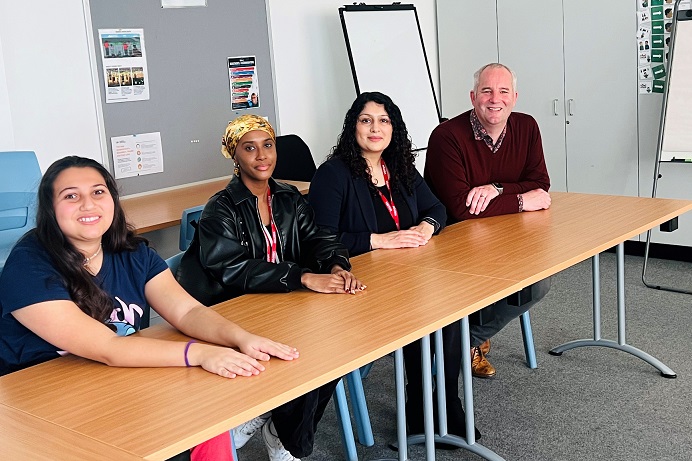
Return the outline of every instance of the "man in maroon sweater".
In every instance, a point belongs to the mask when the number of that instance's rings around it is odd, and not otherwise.
[[[517,98],[516,77],[510,69],[501,64],[493,63],[482,67],[474,75],[474,87],[470,94],[473,109],[442,123],[432,132],[428,145],[424,175],[433,192],[447,208],[449,223],[504,214],[548,209],[551,201],[548,191],[550,182],[545,162],[539,129],[535,120],[527,114],[512,113]],[[496,371],[485,357],[490,347],[489,339],[513,319],[525,312],[543,297],[550,288],[550,279],[532,285],[530,295],[524,292],[524,299],[516,303],[516,296],[505,299],[483,309],[479,318],[471,318],[472,373],[475,377],[494,378]],[[445,339],[445,354],[455,349],[456,338]]]

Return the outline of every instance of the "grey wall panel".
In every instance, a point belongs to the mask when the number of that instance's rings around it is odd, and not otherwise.
[[[144,101],[105,104],[102,78],[99,83],[109,155],[111,137],[160,131],[164,160],[164,172],[118,180],[123,194],[139,193],[227,175],[232,173],[232,162],[222,157],[220,150],[220,140],[227,122],[239,115],[253,113],[269,117],[274,124],[276,114],[273,91],[267,19],[265,2],[250,2],[237,0],[209,1],[207,7],[162,9],[159,1],[125,0],[118,1],[90,0],[94,39],[98,44],[98,29],[143,28],[151,99]],[[255,55],[261,100],[259,108],[240,111],[231,110],[227,57]],[[96,51],[100,76],[103,72],[99,46]]]
[[[472,108],[469,94],[473,86],[473,73],[484,64],[498,61],[498,49],[496,21],[496,2],[484,0],[437,0],[438,41],[440,76],[441,113],[443,117],[450,118]]]

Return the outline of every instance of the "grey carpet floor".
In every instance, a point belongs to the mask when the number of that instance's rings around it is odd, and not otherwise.
[[[659,358],[678,374],[677,379],[665,379],[652,367],[639,359],[610,348],[577,348],[557,357],[548,354],[549,349],[570,340],[592,337],[591,282],[591,262],[587,261],[554,276],[551,291],[531,312],[538,368],[530,371],[525,364],[519,321],[515,321],[493,338],[489,359],[499,372],[495,380],[474,379],[475,423],[483,435],[480,442],[507,460],[558,461],[609,460],[615,461],[692,460],[692,296],[649,289],[641,283],[642,257],[626,256],[627,342]],[[364,383],[375,439],[374,447],[357,446],[363,461],[397,457],[386,445],[396,439],[393,358],[385,357],[376,362]],[[615,255],[601,255],[602,299],[602,338],[617,340],[616,326]],[[318,429],[314,453],[306,459],[313,461],[335,461],[345,459],[331,402]],[[692,264],[652,259],[649,265],[649,281],[692,289]],[[257,461],[268,459],[261,437],[257,434],[238,454],[241,461]],[[437,460],[482,460],[478,456],[462,450],[447,451],[437,450]],[[409,448],[409,460],[424,460],[424,448],[418,446]]]

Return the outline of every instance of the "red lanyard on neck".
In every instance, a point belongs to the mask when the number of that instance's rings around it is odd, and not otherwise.
[[[400,222],[398,212],[394,202],[393,196],[389,181],[389,177],[387,168],[383,159],[381,159],[380,162],[384,178],[385,184],[389,192],[390,197],[391,201],[387,199],[383,193],[378,189],[378,192],[381,199],[395,223],[397,230],[400,230]]]
[[[267,261],[271,263],[278,263],[277,242],[277,229],[273,217],[271,207],[271,201],[272,199],[270,190],[268,188],[267,193],[267,203],[270,220],[271,234],[264,224],[261,226],[265,239],[266,245]]]

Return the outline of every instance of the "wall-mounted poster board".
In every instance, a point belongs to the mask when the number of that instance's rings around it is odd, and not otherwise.
[[[430,133],[440,123],[440,114],[426,55],[416,9],[413,5],[361,5],[342,6],[339,11],[355,85],[356,92],[377,91],[389,95],[401,110],[415,149],[426,149]]]
[[[673,24],[671,54],[669,75],[662,113],[660,161],[667,161],[692,162],[692,10],[677,11],[676,19]]]
[[[230,0],[207,2],[207,6],[191,8],[162,8],[160,1],[122,0],[116,2],[105,0],[89,0],[90,11],[103,117],[103,123],[109,159],[113,158],[110,138],[160,132],[163,172],[124,178],[117,180],[123,194],[140,193],[225,176],[232,174],[232,162],[222,156],[220,140],[227,123],[239,115],[251,113],[268,117],[271,123],[276,122],[266,8],[265,3]],[[106,104],[104,93],[103,45],[99,40],[99,30],[136,30],[146,44],[146,83],[149,99]],[[256,61],[254,67],[261,91],[261,105],[233,110],[229,77],[229,58],[252,56]],[[109,60],[116,62],[122,57],[134,58],[139,49],[124,39],[109,48],[118,56]],[[126,52],[123,43],[129,44]]]

